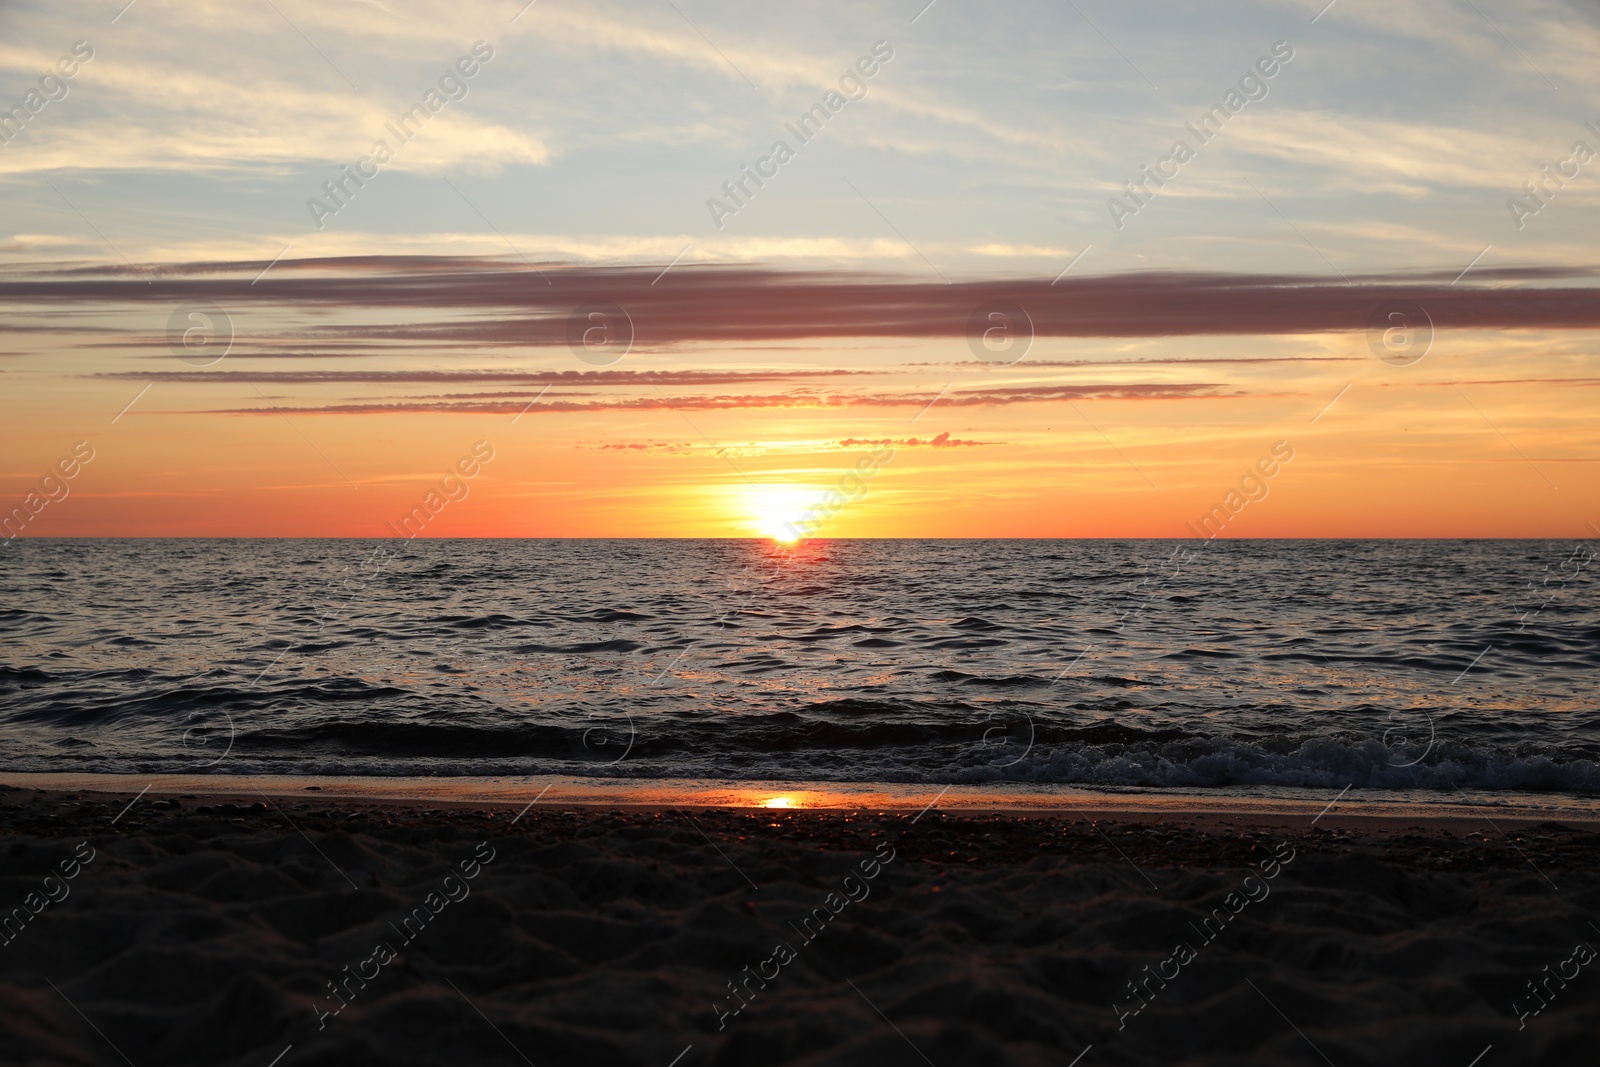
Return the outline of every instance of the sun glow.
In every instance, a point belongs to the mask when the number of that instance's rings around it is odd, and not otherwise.
[[[809,486],[789,484],[751,486],[742,494],[741,507],[747,513],[746,525],[763,536],[785,545],[793,544],[803,535],[797,524],[806,511],[814,507],[822,495],[822,491]]]
[[[762,806],[768,808],[791,808],[796,806],[793,798],[788,796],[779,796],[768,799],[763,802]]]

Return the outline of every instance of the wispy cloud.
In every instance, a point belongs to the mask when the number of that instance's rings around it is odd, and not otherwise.
[[[408,401],[219,409],[209,413],[248,415],[298,414],[361,415],[429,412],[447,414],[579,413],[584,412],[660,410],[841,409],[869,407],[927,407],[928,397],[923,393],[882,393],[830,394],[788,393],[782,394],[654,395],[575,401],[552,399],[528,404],[517,401],[474,401],[470,400]],[[1212,384],[1092,384],[1088,385],[1050,385],[947,393],[939,402],[944,407],[990,407],[1032,403],[1060,403],[1089,399],[1168,400],[1247,396],[1252,394]]]
[[[529,347],[566,346],[569,315],[580,305],[607,301],[624,307],[634,323],[636,349],[702,343],[874,337],[957,338],[967,336],[974,311],[993,300],[1025,308],[1037,335],[1064,337],[1140,337],[1317,333],[1367,330],[1378,306],[1395,300],[1421,304],[1438,329],[1590,329],[1600,327],[1600,305],[1591,286],[1571,284],[1595,277],[1595,269],[1508,268],[1474,271],[1477,284],[1450,285],[1452,271],[1357,275],[1335,282],[1321,276],[1152,271],[1061,279],[1035,278],[934,283],[864,273],[771,270],[749,267],[679,266],[670,285],[652,286],[660,267],[546,267],[558,285],[530,286],[527,270],[473,260],[408,257],[400,261],[365,257],[352,261],[286,261],[254,287],[237,282],[254,264],[193,264],[167,269],[147,281],[130,270],[58,271],[0,280],[0,301],[37,309],[210,300],[227,307],[293,306],[309,317],[322,308],[348,311],[437,309],[473,317],[399,324],[307,327],[299,335]]]
[[[770,442],[745,442],[718,444],[699,442],[639,442],[607,443],[591,446],[577,445],[603,451],[643,454],[730,456],[734,458],[788,455],[811,455],[824,452],[857,451],[877,448],[918,449],[972,448],[1003,445],[1007,442],[955,438],[946,431],[933,437],[921,438],[913,437],[872,439],[856,438]]]
[[[687,386],[738,383],[748,384],[841,378],[871,373],[841,369],[816,370],[797,369],[770,371],[656,371],[628,370],[582,371],[500,371],[478,370],[442,371],[159,371],[102,372],[89,377],[179,382],[283,384],[421,384],[499,382],[560,386]]]

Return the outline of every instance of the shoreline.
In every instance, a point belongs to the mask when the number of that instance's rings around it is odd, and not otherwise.
[[[940,787],[905,784],[759,781],[709,783],[688,779],[578,779],[562,776],[516,778],[173,774],[157,775],[0,772],[0,793],[32,791],[51,795],[88,794],[107,797],[286,798],[392,807],[417,805],[530,809],[658,811],[672,809],[901,814],[938,811],[954,815],[991,814],[1022,818],[1081,818],[1194,825],[1242,824],[1256,827],[1393,829],[1401,825],[1458,832],[1485,827],[1504,828],[1551,824],[1600,831],[1600,805],[1586,798],[1552,797],[1542,804],[1511,802],[1493,797],[1429,802],[1376,798],[1353,789],[1316,798],[1100,791],[1043,785],[953,785]]]

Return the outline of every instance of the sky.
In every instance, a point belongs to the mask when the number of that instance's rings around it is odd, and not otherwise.
[[[1593,4],[1345,0],[1283,3],[815,3],[325,0],[8,2],[0,16],[0,536],[1165,537],[1587,537],[1600,535],[1595,404],[1600,383],[1594,235],[1600,228],[1600,13]]]

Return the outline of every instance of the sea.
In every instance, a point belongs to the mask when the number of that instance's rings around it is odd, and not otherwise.
[[[497,776],[871,783],[1058,785],[1112,791],[1300,795],[1354,788],[1399,796],[1600,795],[1600,631],[1591,540],[813,540],[792,548],[755,540],[411,540],[17,539],[0,549],[0,771],[408,776]]]

